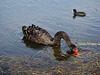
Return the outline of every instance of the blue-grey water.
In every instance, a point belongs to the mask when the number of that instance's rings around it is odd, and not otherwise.
[[[0,0],[0,56],[9,56],[8,57],[8,58],[3,58],[3,59],[0,57],[0,63],[2,62],[6,63],[4,64],[0,64],[0,71],[2,70],[6,72],[8,72],[4,70],[9,70],[9,69],[14,73],[18,71],[19,66],[15,66],[17,62],[21,63],[24,68],[20,69],[20,71],[27,70],[28,67],[29,72],[34,70],[34,71],[41,73],[44,75],[44,72],[50,74],[50,75],[61,74],[68,74],[68,73],[72,75],[76,74],[83,74],[81,75],[87,74],[91,74],[95,75],[100,73],[100,64],[99,66],[100,60],[100,0]],[[74,57],[70,57],[66,55],[61,56],[60,53],[66,54],[66,51],[69,50],[69,49],[64,40],[61,41],[61,52],[58,48],[58,52],[56,54],[57,49],[55,49],[49,46],[43,46],[35,44],[31,42],[26,42],[26,43],[22,41],[23,37],[22,28],[23,25],[30,26],[28,25],[34,24],[40,27],[46,29],[54,38],[55,33],[58,31],[65,31],[69,36],[73,43],[75,43],[80,50],[78,51],[81,53],[86,51],[90,51],[88,53]],[[86,13],[86,17],[80,17],[76,16],[76,18],[73,18],[73,14],[72,9],[76,8],[78,11],[82,11]],[[31,61],[33,62],[29,62],[30,59],[27,58],[26,62],[24,62],[20,60],[15,60],[18,58],[12,59],[13,58],[8,59],[9,57],[15,57],[18,56],[32,56]],[[87,42],[91,43],[95,43],[95,44],[87,45],[82,45],[82,44],[83,43],[87,43]],[[31,64],[30,69],[29,69],[27,63]],[[60,61],[66,60],[66,62],[57,62]],[[8,62],[8,66],[4,67],[5,64],[6,64],[6,66]],[[9,63],[13,63],[10,67]],[[10,61],[10,59],[14,60],[16,61]],[[44,68],[42,72],[41,67]],[[70,59],[67,61],[67,57]],[[34,64],[35,66],[35,71],[34,68]],[[98,44],[97,46],[96,44],[97,42]],[[82,43],[80,44],[77,43]]]
[[[100,7],[99,9],[100,1],[98,0],[83,0],[85,1],[77,0],[39,0],[7,0],[9,1],[4,0],[0,0],[0,55],[14,55],[29,54],[33,54],[38,51],[35,49],[27,48],[27,47],[22,41],[23,36],[21,27],[24,25],[30,26],[28,25],[34,24],[39,26],[45,29],[53,36],[58,31],[65,31],[70,37],[72,41],[82,41],[96,43],[100,43]],[[86,15],[85,17],[76,17],[74,20],[73,17],[72,9],[76,8],[78,11],[83,11],[87,14]],[[63,44],[63,41],[62,42]]]
[[[27,25],[27,26],[32,24],[32,23],[37,25],[45,29],[53,36],[57,31],[62,30],[68,33],[72,40],[83,40],[87,41],[100,43],[100,13],[99,15],[100,11],[99,4],[100,4],[99,0],[93,1],[86,0],[82,2],[79,0],[76,1],[72,0],[71,1],[67,0],[59,1],[61,0],[42,0],[44,1],[39,0],[35,1],[36,0],[31,1],[17,0],[18,1],[8,0],[10,1],[1,0],[0,3],[0,11],[1,9],[0,16],[0,50],[0,54],[5,55],[12,55],[25,54],[29,53],[30,55],[31,51],[33,53],[36,51],[29,49],[31,48],[27,48],[24,43],[23,44],[21,40],[23,36],[21,29],[21,28],[23,25]],[[73,8],[77,8],[75,9],[86,12],[86,17],[76,17],[76,19],[73,19],[72,16],[73,16],[72,12],[71,12]]]

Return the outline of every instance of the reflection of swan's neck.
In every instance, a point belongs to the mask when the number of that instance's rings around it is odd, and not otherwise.
[[[62,37],[66,42],[69,47],[72,45],[71,41],[68,35],[66,35],[68,34],[62,31],[58,32],[57,32],[54,37],[53,44],[57,46],[60,46],[61,40]]]

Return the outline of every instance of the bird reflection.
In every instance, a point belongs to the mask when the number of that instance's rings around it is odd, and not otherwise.
[[[56,60],[61,61],[67,61],[69,57],[71,57],[74,52],[73,52],[69,50],[65,53],[67,54],[63,54],[61,50],[61,47],[59,47],[53,46],[52,48],[54,52],[54,54],[53,54],[56,58]],[[29,47],[35,49],[42,50],[45,46],[45,45],[34,43],[28,40],[24,37],[23,37],[22,41],[24,41],[22,42],[26,44],[26,47]]]
[[[22,42],[26,44],[26,48],[27,47],[40,50],[44,48],[45,45],[35,43],[28,40],[24,37],[23,37],[22,41],[24,41]]]
[[[74,52],[73,52],[69,50],[65,53],[67,54],[63,54],[61,50],[61,47],[52,47],[53,51],[54,51],[54,55],[56,58],[56,60],[61,61],[67,61],[69,57],[71,57]]]

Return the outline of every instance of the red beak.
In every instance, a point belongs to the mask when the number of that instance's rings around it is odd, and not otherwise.
[[[79,54],[78,50],[74,50],[75,54],[78,55]]]

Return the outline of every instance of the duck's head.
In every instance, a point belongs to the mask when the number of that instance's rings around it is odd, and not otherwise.
[[[76,13],[78,11],[75,9],[73,9],[73,12]]]

